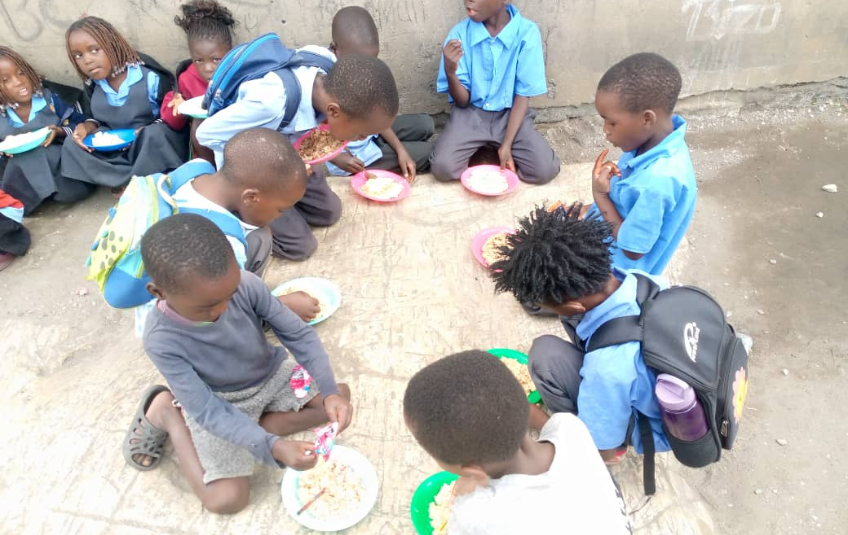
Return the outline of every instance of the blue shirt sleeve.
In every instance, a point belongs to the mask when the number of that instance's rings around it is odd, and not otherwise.
[[[470,91],[471,89],[470,72],[468,68],[468,58],[471,52],[466,43],[462,43],[464,53],[458,64],[457,76],[463,87]],[[438,93],[448,93],[449,86],[444,66],[444,54],[442,53],[440,61],[439,71],[436,88]],[[443,44],[443,49],[449,41],[455,39],[462,41],[462,36],[458,26],[451,30],[448,35]],[[453,102],[453,100],[450,96],[448,101]]]
[[[665,214],[673,209],[674,201],[666,192],[652,188],[628,188],[621,191],[620,202],[616,205],[632,206],[627,214],[621,214],[624,220],[619,229],[617,240],[618,246],[624,250],[640,254],[645,254],[651,251],[661,234]],[[662,183],[662,177],[657,177],[657,183]]]
[[[160,116],[160,103],[158,96],[160,78],[158,74],[152,71],[150,71],[147,77],[147,83],[148,99],[150,103],[154,118],[159,120]]]
[[[541,35],[537,26],[533,23],[532,30],[527,32],[525,39],[521,44],[516,69],[515,94],[520,96],[531,97],[547,93],[547,84]]]
[[[578,416],[588,428],[597,448],[601,450],[613,449],[625,443],[629,423],[632,412],[632,389],[638,375],[632,363],[634,354],[640,351],[640,342],[628,342],[628,343],[596,350],[586,355],[581,373],[582,379],[578,396]]]
[[[198,142],[214,151],[218,169],[223,165],[223,149],[227,141],[240,131],[256,127],[263,127],[277,129],[284,116],[286,104],[285,88],[281,79],[275,73],[268,73],[264,78],[245,82],[241,84],[236,102],[203,121],[196,132]]]

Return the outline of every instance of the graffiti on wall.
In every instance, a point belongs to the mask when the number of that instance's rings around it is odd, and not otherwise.
[[[781,4],[777,2],[743,2],[736,0],[684,0],[681,13],[690,15],[686,36],[687,41],[697,41],[720,40],[729,35],[768,34],[776,28],[781,14]]]

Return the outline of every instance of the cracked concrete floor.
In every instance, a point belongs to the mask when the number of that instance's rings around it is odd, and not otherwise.
[[[713,469],[685,471],[669,460],[660,498],[634,518],[640,533],[807,533],[819,524],[829,534],[844,529],[845,514],[837,506],[847,494],[842,474],[817,484],[833,461],[824,452],[837,453],[847,430],[805,416],[820,404],[819,390],[838,403],[844,400],[845,325],[804,357],[824,367],[812,374],[785,377],[776,371],[798,346],[811,343],[801,333],[790,336],[767,324],[789,297],[797,296],[801,312],[817,309],[803,300],[802,272],[787,272],[779,279],[746,276],[757,266],[753,256],[766,253],[743,237],[758,228],[757,240],[781,240],[787,257],[805,234],[787,232],[788,224],[749,226],[752,212],[758,222],[789,210],[806,226],[819,225],[813,232],[820,243],[844,237],[844,193],[822,198],[806,189],[841,180],[834,157],[848,134],[848,121],[804,111],[767,125],[761,135],[755,114],[714,121],[691,119],[691,144],[702,191],[691,235],[695,244],[676,257],[670,273],[675,280],[708,287],[737,315],[731,320],[750,331],[767,354],[754,352],[750,416],[740,446]],[[109,309],[83,275],[82,267],[92,238],[112,200],[105,191],[73,208],[49,206],[25,222],[35,236],[31,253],[0,275],[0,387],[4,420],[0,433],[0,533],[306,533],[287,517],[278,494],[283,471],[259,467],[251,481],[251,505],[237,516],[221,517],[206,513],[181,478],[172,455],[155,471],[141,474],[124,464],[119,445],[143,387],[161,380],[133,336],[131,313]],[[509,224],[541,200],[589,198],[589,164],[566,165],[557,181],[544,187],[523,186],[506,199],[480,199],[456,185],[437,184],[427,175],[418,179],[411,197],[396,205],[377,205],[356,197],[344,180],[333,181],[346,206],[343,218],[335,227],[317,231],[321,245],[315,257],[302,264],[274,262],[265,277],[270,287],[296,276],[313,275],[334,279],[343,292],[342,308],[316,329],[330,351],[337,377],[352,386],[356,411],[354,424],[339,441],[364,453],[380,472],[381,494],[371,515],[348,533],[411,534],[407,504],[416,484],[437,469],[402,426],[401,401],[406,380],[425,364],[454,351],[471,348],[510,347],[526,351],[535,335],[560,331],[555,321],[527,317],[510,296],[494,296],[486,273],[472,258],[469,241],[480,228]],[[807,270],[823,285],[834,284],[833,306],[845,307],[835,296],[845,292],[833,265],[845,265],[844,241],[826,249]],[[764,315],[726,285],[738,282],[764,298],[783,294]],[[639,504],[638,460],[630,458],[619,474],[632,505]],[[797,161],[813,150],[809,177],[787,177],[797,171],[772,152],[787,149]],[[803,442],[793,436],[801,428],[815,431],[817,458],[802,457]],[[763,192],[781,191],[779,207],[759,200]],[[771,434],[789,437],[789,448],[778,449]],[[779,392],[790,387],[795,397],[791,405]],[[812,216],[819,209],[828,213],[822,222]],[[748,179],[759,166],[760,183]],[[598,139],[582,142],[592,152]],[[787,141],[770,139],[786,130]],[[822,326],[833,322],[820,314]],[[556,126],[547,135],[557,140]]]

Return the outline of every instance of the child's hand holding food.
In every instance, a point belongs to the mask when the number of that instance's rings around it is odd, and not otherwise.
[[[306,470],[313,468],[317,462],[318,458],[313,451],[314,446],[311,442],[287,440],[280,437],[274,444],[272,448],[272,454],[275,459],[287,466],[299,471]]]
[[[319,301],[303,291],[298,291],[288,294],[282,295],[278,297],[279,301],[306,322],[314,320],[321,311]]]
[[[353,409],[352,404],[340,394],[333,394],[324,398],[324,408],[328,418],[331,423],[339,423],[338,433],[340,433],[350,425],[352,419]]]

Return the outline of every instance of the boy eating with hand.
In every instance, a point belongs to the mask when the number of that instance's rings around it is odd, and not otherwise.
[[[454,490],[456,496],[447,528],[449,534],[513,535],[519,533],[586,533],[625,534],[630,532],[624,505],[613,479],[599,457],[584,425],[572,414],[555,414],[544,424],[538,441],[533,441],[528,432],[529,405],[523,389],[510,370],[493,355],[477,350],[455,354],[441,359],[419,371],[409,382],[403,400],[405,422],[414,437],[442,468],[460,477]]]
[[[437,82],[437,92],[448,93],[452,107],[449,121],[436,142],[431,158],[431,171],[436,179],[443,181],[458,180],[476,153],[496,149],[501,168],[507,168],[517,173],[521,180],[534,184],[544,184],[556,177],[560,169],[560,161],[550,146],[534,126],[535,113],[529,106],[530,97],[546,94],[547,90],[541,35],[536,24],[522,16],[508,0],[465,0],[468,18],[453,27],[446,39]]]
[[[313,467],[317,460],[312,443],[286,440],[280,438],[331,420],[343,430],[351,423],[352,411],[349,388],[336,384],[327,354],[314,330],[272,296],[260,278],[239,268],[226,236],[209,220],[196,214],[176,214],[153,225],[142,238],[141,249],[144,265],[152,280],[147,289],[158,299],[148,319],[144,335],[144,349],[169,386],[153,386],[145,392],[124,441],[124,456],[129,465],[146,472],[160,464],[164,443],[170,436],[184,476],[207,510],[227,515],[242,510],[250,500],[248,480],[256,460],[271,466],[290,466],[301,471]],[[265,321],[298,362],[288,359],[284,348],[267,343],[261,322]],[[307,391],[294,382],[304,377],[303,370],[314,380]]]

